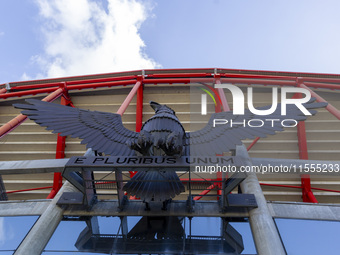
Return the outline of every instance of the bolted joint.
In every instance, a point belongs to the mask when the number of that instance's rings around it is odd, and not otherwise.
[[[68,92],[68,88],[66,82],[61,82],[59,85],[59,89],[60,87],[63,91],[62,95],[65,100],[66,100],[66,103],[63,105],[70,105],[72,104],[71,99]]]
[[[143,83],[144,79],[144,71],[142,75],[137,75],[137,81],[139,81]]]
[[[299,87],[304,83],[304,79],[301,77],[297,77],[296,80],[296,87]]]

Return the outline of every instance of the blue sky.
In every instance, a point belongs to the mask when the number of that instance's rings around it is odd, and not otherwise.
[[[340,73],[340,49],[339,45],[340,37],[339,29],[340,25],[340,2],[335,0],[316,1],[312,0],[286,1],[253,0],[233,1],[182,0],[162,1],[149,0],[145,1],[119,0],[79,0],[75,1],[61,0],[13,0],[0,2],[0,83],[28,79],[111,72],[127,70],[157,68],[189,68],[210,67],[265,70]]]

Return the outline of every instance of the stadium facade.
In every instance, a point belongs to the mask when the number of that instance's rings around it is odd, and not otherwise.
[[[17,82],[0,85],[0,138],[0,176],[0,215],[4,242],[0,242],[0,254],[219,254],[289,254],[294,247],[281,226],[286,225],[279,220],[287,219],[293,236],[295,220],[323,221],[338,226],[340,219],[340,75],[332,74],[302,73],[209,68],[205,69],[168,69],[146,70]],[[244,146],[239,146],[233,151],[222,151],[215,158],[237,157],[240,161],[237,166],[261,171],[243,174],[224,171],[194,171],[184,164],[179,164],[176,170],[186,190],[174,198],[163,211],[157,202],[150,204],[150,210],[145,210],[145,203],[137,198],[125,194],[121,188],[144,164],[140,162],[121,167],[111,164],[97,166],[92,164],[74,164],[77,157],[95,157],[108,163],[111,159],[87,149],[77,138],[63,137],[41,127],[21,114],[13,105],[32,98],[78,108],[122,114],[124,126],[139,133],[144,122],[154,114],[148,103],[154,101],[171,106],[187,132],[203,128],[212,113],[233,110],[234,100],[231,90],[216,88],[215,84],[235,85],[247,96],[248,88],[253,88],[252,100],[255,108],[272,104],[274,88],[302,88],[319,102],[328,102],[326,107],[318,109],[316,114],[297,124],[265,138],[253,137],[243,140]],[[313,240],[299,236],[296,246],[313,247]],[[206,114],[202,115],[202,94],[207,95]],[[4,237],[12,233],[21,232],[13,243]],[[328,243],[321,244],[331,250],[334,243],[330,238]],[[301,98],[300,93],[290,93],[288,98]]]

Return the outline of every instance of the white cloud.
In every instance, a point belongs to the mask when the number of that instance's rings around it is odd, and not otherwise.
[[[2,217],[0,217],[0,245],[3,245],[5,243],[6,239],[6,233],[4,223],[4,218]]]
[[[64,76],[121,71],[128,70],[156,68],[160,66],[144,53],[145,45],[138,32],[141,24],[148,16],[151,10],[136,0],[109,0],[105,1],[81,0],[35,0],[39,7],[43,25],[42,30],[45,42],[44,54],[37,55],[32,57],[32,61],[38,64],[41,69],[41,73],[36,77],[60,77]]]
[[[14,239],[15,237],[15,233],[12,224],[8,224],[8,222],[6,219],[6,217],[0,217],[0,246],[2,246],[7,242]]]

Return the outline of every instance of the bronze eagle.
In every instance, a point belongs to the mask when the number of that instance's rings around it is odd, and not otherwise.
[[[243,139],[259,137],[265,137],[269,134],[274,135],[276,131],[284,131],[280,120],[289,119],[303,122],[307,117],[294,105],[287,105],[287,115],[281,115],[281,105],[279,104],[275,112],[268,116],[255,115],[247,109],[244,115],[234,115],[231,111],[212,114],[209,121],[204,128],[191,132],[186,132],[174,111],[170,107],[151,101],[150,105],[156,113],[142,125],[141,132],[135,132],[125,128],[120,115],[114,113],[86,110],[64,106],[32,99],[27,99],[25,104],[14,104],[14,107],[23,109],[22,114],[54,133],[59,133],[63,136],[69,136],[82,139],[81,143],[97,152],[115,156],[172,156],[176,157],[185,156],[212,156],[233,150],[237,145],[241,145]],[[125,185],[123,189],[129,194],[141,198],[146,202],[155,201],[165,201],[185,191],[184,187],[174,170],[158,170],[140,171],[129,181]],[[263,121],[263,125],[259,128],[240,125],[233,126],[227,125],[214,125],[214,119],[225,119],[232,120],[237,123],[254,119],[265,120],[269,118],[278,120],[274,122]],[[325,107],[328,103],[316,103],[312,99],[303,105],[312,115],[316,114],[315,108]],[[257,108],[264,110],[271,106]]]

